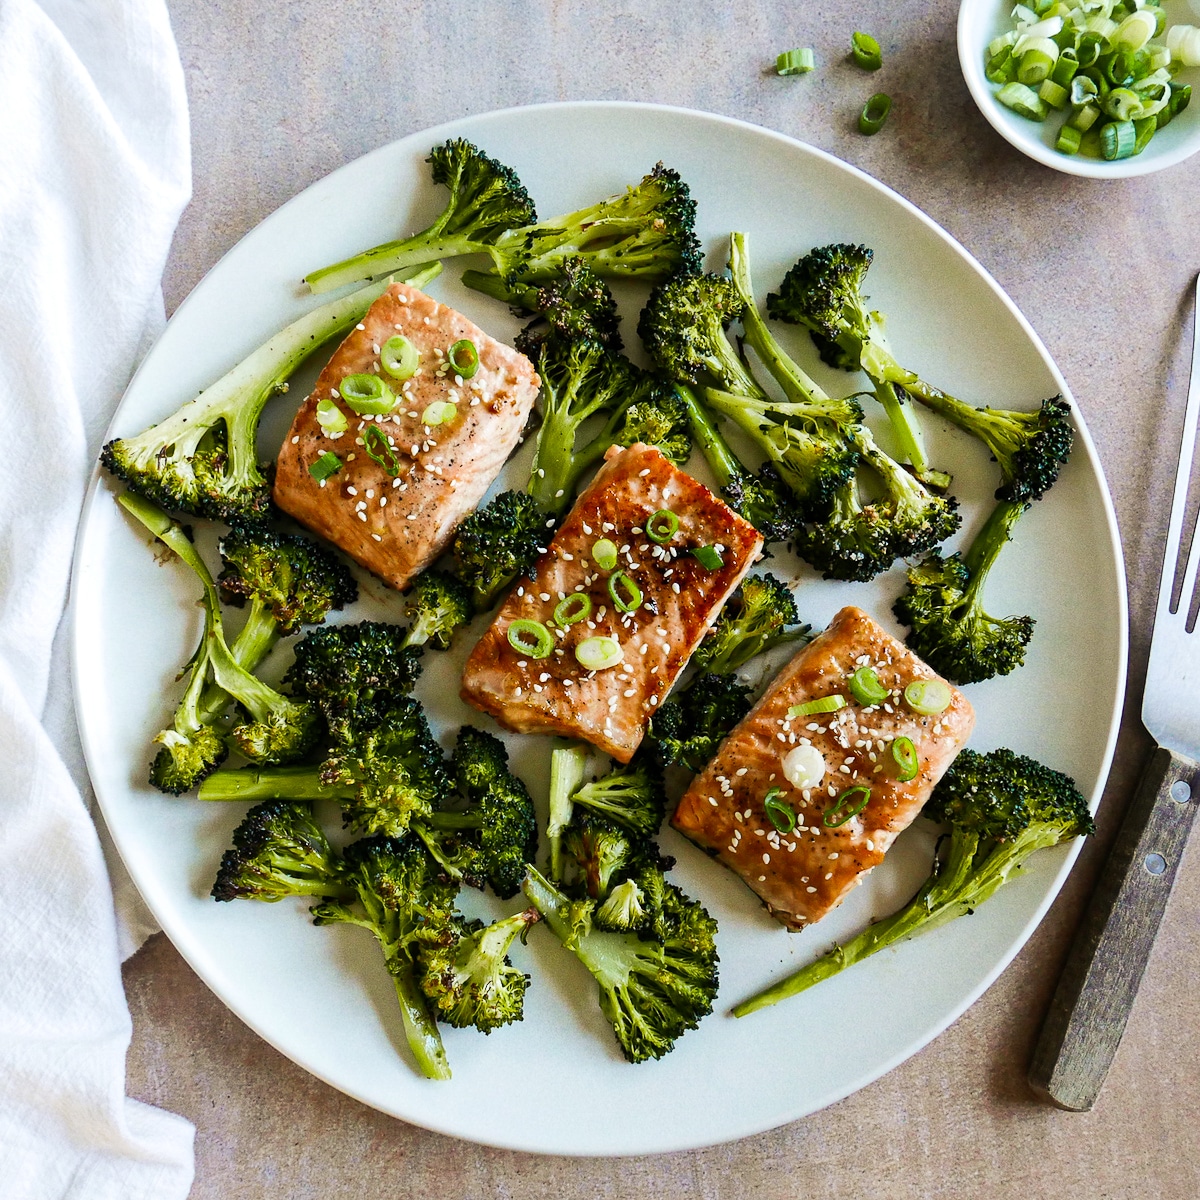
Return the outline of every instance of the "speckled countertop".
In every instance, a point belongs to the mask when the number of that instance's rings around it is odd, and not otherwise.
[[[223,252],[281,203],[334,168],[385,142],[455,117],[518,104],[565,99],[630,99],[707,109],[775,128],[832,152],[895,188],[956,236],[1000,282],[1047,344],[1085,414],[1109,478],[1124,541],[1131,610],[1130,692],[1137,710],[1186,385],[1192,282],[1200,266],[1200,157],[1154,176],[1112,182],[1080,180],[1028,162],[994,133],[975,109],[959,73],[955,45],[956,5],[948,0],[829,0],[825,3],[509,0],[477,5],[453,1],[169,0],[192,101],[195,196],[180,226],[164,284],[170,311]],[[197,1124],[195,1200],[397,1197],[657,1197],[993,1198],[1192,1198],[1200,1196],[1200,863],[1193,849],[1174,894],[1128,1030],[1100,1103],[1091,1114],[1069,1115],[1036,1103],[1024,1084],[1028,1057],[1085,898],[1107,851],[1150,739],[1127,717],[1096,835],[1043,924],[996,984],[945,1035],[881,1080],[823,1113],[756,1137],[699,1151],[633,1159],[567,1160],[487,1149],[426,1132],[370,1110],[307,1075],[252,1034],[207,990],[160,934],[124,968],[135,1031],[128,1064],[130,1094],[183,1114]],[[897,110],[883,135],[867,139],[853,131],[864,78],[838,60],[853,28],[871,30],[890,52],[878,85],[893,94]],[[765,70],[779,49],[811,44],[829,66],[801,81],[776,79]]]

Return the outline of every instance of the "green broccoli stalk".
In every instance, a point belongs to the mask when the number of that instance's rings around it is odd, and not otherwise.
[[[555,522],[547,519],[532,496],[525,492],[508,491],[499,494],[487,505],[468,516],[459,526],[453,546],[454,572],[472,591],[476,612],[484,612],[491,608],[500,594],[521,575],[529,571],[546,545]]]
[[[647,753],[638,753],[628,765],[615,764],[608,773],[577,788],[571,798],[572,805],[610,820],[642,838],[648,838],[657,833],[664,817],[667,801],[660,764]]]
[[[750,688],[740,682],[734,674],[701,674],[682,691],[671,696],[661,705],[649,724],[647,735],[662,764],[683,766],[694,773],[701,771],[717,750],[722,740],[746,715],[751,708]]]
[[[487,156],[467,140],[455,139],[433,148],[428,159],[434,184],[446,186],[450,194],[445,208],[428,228],[409,237],[386,243],[306,275],[304,281],[314,293],[326,292],[359,280],[374,279],[400,271],[413,265],[461,255],[489,251],[492,244],[509,229],[532,224],[537,219],[534,204],[513,170]]]
[[[664,909],[661,924],[665,936],[660,940],[645,939],[637,934],[604,931],[593,927],[594,902],[574,902],[530,866],[523,886],[526,897],[540,912],[547,927],[580,961],[598,983],[600,1008],[610,1023],[625,1058],[634,1063],[661,1057],[672,1049],[676,1040],[711,1011],[718,985],[718,959],[715,943],[716,924],[700,904],[687,898],[673,885],[663,883]]]
[[[1094,827],[1087,805],[1070,778],[1033,760],[1004,749],[981,755],[968,749],[962,751],[934,791],[925,814],[950,826],[948,852],[935,863],[929,878],[906,907],[871,926],[847,942],[783,980],[732,1009],[739,1018],[801,992],[887,946],[975,911],[1019,870],[1030,854],[1068,839],[1093,833]]]
[[[304,359],[326,342],[351,330],[388,285],[383,281],[323,305],[285,327],[225,375],[170,416],[136,436],[112,440],[103,447],[100,463],[133,490],[161,507],[224,521],[260,521],[270,512],[270,487],[257,458],[257,433],[261,413],[269,400],[287,390],[287,381]],[[423,282],[437,275],[437,264],[413,278]]]
[[[536,908],[530,908],[485,926],[481,920],[462,924],[451,946],[422,947],[419,964],[421,986],[425,996],[432,1004],[437,1018],[456,1028],[473,1027],[486,1034],[499,1027],[522,1019],[524,997],[531,978],[515,968],[507,956],[514,941],[519,937],[524,941],[530,927],[541,918]]]
[[[679,466],[686,465],[692,446],[688,414],[682,400],[670,385],[645,372],[639,372],[600,432],[574,455],[572,493],[578,490],[581,477],[601,463],[609,449],[614,446],[628,447],[638,443],[654,446],[669,460]]]
[[[169,794],[180,794],[195,786],[224,760],[223,740],[205,719],[203,700],[206,688],[212,682],[241,705],[249,718],[235,722],[228,737],[245,757],[260,763],[283,763],[300,757],[312,747],[319,733],[319,714],[312,705],[283,696],[238,665],[225,639],[217,589],[210,573],[183,529],[149,501],[127,491],[118,497],[119,503],[191,568],[202,584],[205,628],[200,645],[187,666],[192,675],[171,727],[154,738],[162,746],[151,767],[150,783]]]
[[[368,929],[379,942],[398,997],[408,1046],[423,1076],[434,1079],[450,1079],[450,1070],[441,1038],[418,981],[415,963],[420,955],[447,948],[456,942],[455,885],[444,883],[419,840],[376,837],[355,842],[345,850],[341,874],[344,883],[353,889],[354,901],[329,900],[311,908],[315,924],[348,923]]]
[[[345,825],[359,832],[397,837],[406,832],[412,820],[427,818],[439,807],[451,786],[438,742],[430,730],[421,706],[409,697],[395,698],[389,707],[359,709],[346,718],[324,760],[319,765],[217,771],[204,780],[198,798],[213,801],[241,801],[273,798],[330,799],[340,802]]]
[[[689,420],[693,440],[704,456],[722,494],[733,509],[756,528],[767,544],[790,541],[804,522],[803,509],[774,466],[768,460],[754,473],[741,463],[719,431],[713,418],[690,387],[676,383],[676,391],[683,403]]]
[[[549,846],[549,870],[551,879],[557,882],[562,880],[562,839],[573,813],[573,796],[582,784],[587,760],[587,750],[580,745],[556,747],[552,752],[549,791],[549,813],[546,832]]]
[[[929,466],[921,427],[911,404],[895,389],[897,385],[916,394],[929,388],[916,373],[901,367],[888,348],[881,313],[868,311],[861,289],[874,254],[865,246],[837,244],[811,250],[788,271],[778,291],[767,296],[767,309],[770,317],[806,327],[826,364],[846,370],[862,370],[871,378],[875,393],[887,413],[900,448],[922,483],[941,491],[950,484],[950,476]]]
[[[991,617],[983,608],[983,588],[988,574],[1028,504],[1003,501],[996,506],[964,555],[954,554],[944,557],[935,551],[907,573],[907,590],[892,605],[897,619],[911,628],[905,642],[939,673],[959,684],[978,682],[1011,672],[1021,665],[1036,622],[1030,616]]]
[[[340,878],[338,861],[319,825],[314,820],[310,803],[275,799],[252,807],[232,834],[233,847],[225,852],[211,894],[216,901],[229,901],[240,898],[274,902],[289,896],[342,896],[350,894]]]
[[[456,630],[470,621],[475,613],[471,590],[458,579],[444,571],[430,570],[419,576],[406,595],[405,612],[411,622],[402,644],[407,647],[429,646],[438,650],[448,650]]]
[[[716,622],[693,654],[692,661],[702,671],[709,674],[725,674],[737,670],[759,654],[778,645],[806,638],[811,631],[811,625],[798,626],[799,615],[791,590],[780,580],[769,573],[747,577],[723,608]]]

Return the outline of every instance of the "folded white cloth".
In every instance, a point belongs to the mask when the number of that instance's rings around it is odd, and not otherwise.
[[[52,655],[66,600],[73,542],[86,483],[105,425],[149,334],[162,326],[161,275],[175,226],[190,191],[189,131],[182,71],[163,0],[0,0],[0,313],[0,412],[7,437],[0,475],[0,1191],[6,1200],[171,1200],[187,1196],[192,1180],[192,1127],[183,1119],[125,1098],[125,1058],[132,1027],[121,987],[117,913],[97,834],[87,809],[61,651]]]

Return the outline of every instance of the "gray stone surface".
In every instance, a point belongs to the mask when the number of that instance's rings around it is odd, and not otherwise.
[[[953,233],[1000,281],[1050,348],[1085,413],[1109,477],[1124,539],[1132,618],[1130,696],[1139,698],[1186,379],[1192,282],[1200,265],[1200,157],[1160,174],[1126,182],[1084,181],[1032,164],[998,138],[974,108],[956,65],[954,4],[944,0],[713,4],[560,0],[488,3],[281,0],[170,0],[192,102],[196,195],[181,224],[164,286],[172,309],[216,259],[276,206],[335,167],[386,141],[463,114],[554,99],[620,98],[692,106],[755,121],[817,144],[893,186]],[[198,1124],[196,1198],[481,1197],[870,1197],[1158,1197],[1182,1200],[1200,1195],[1199,1075],[1200,878],[1194,850],[1177,887],[1125,1041],[1095,1112],[1068,1116],[1034,1102],[1023,1083],[1026,1063],[1074,926],[1112,837],[1149,741],[1134,718],[1126,719],[1098,833],[1038,932],[987,995],[930,1047],[880,1081],[821,1114],[740,1143],[655,1158],[571,1161],[490,1150],[427,1133],[369,1110],[310,1077],[260,1041],[213,997],[160,935],[125,968],[136,1033],[128,1062],[131,1094],[183,1113]],[[871,30],[886,49],[885,70],[868,78],[840,60],[852,28]],[[891,125],[873,140],[859,137],[852,124],[865,95],[882,88],[897,102]],[[778,80],[766,70],[778,50],[812,44],[823,69],[801,80]]]

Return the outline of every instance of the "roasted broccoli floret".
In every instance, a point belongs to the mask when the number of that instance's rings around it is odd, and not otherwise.
[[[531,978],[513,966],[507,955],[517,937],[525,938],[530,927],[541,918],[535,907],[529,909],[486,925],[479,921],[460,923],[456,929],[457,936],[449,946],[422,946],[419,964],[421,989],[433,1006],[437,1018],[456,1028],[474,1027],[486,1034],[499,1027],[522,1019],[524,997]]]
[[[997,505],[964,556],[957,553],[944,557],[935,551],[907,572],[907,590],[894,603],[893,610],[897,618],[911,629],[905,642],[938,672],[959,684],[978,682],[1013,671],[1022,664],[1035,622],[1030,616],[991,617],[983,608],[983,588],[988,573],[1011,534],[1012,528],[1029,505],[1003,501]]]
[[[750,688],[741,683],[734,674],[701,674],[681,692],[668,698],[650,721],[647,734],[663,764],[682,766],[695,773],[703,769],[724,738],[745,716],[751,707]]]
[[[891,421],[902,454],[911,463],[918,479],[939,491],[949,485],[950,477],[929,466],[922,431],[910,401],[897,385],[914,393],[931,389],[916,373],[901,367],[890,352],[883,330],[883,319],[880,313],[869,311],[861,290],[874,253],[863,245],[836,244],[813,249],[790,269],[777,292],[767,296],[768,315],[808,329],[825,363],[846,370],[864,370],[872,380],[876,394]]]
[[[611,888],[607,897],[594,912],[593,919],[595,926],[601,929],[616,932],[635,932],[645,927],[649,917],[645,893],[635,878],[629,878]]]
[[[684,384],[676,384],[676,390],[683,403],[689,419],[693,440],[704,456],[724,497],[734,510],[757,529],[766,544],[791,541],[804,519],[804,509],[769,460],[753,473],[741,463],[717,428],[716,422],[691,388]]]
[[[472,591],[476,612],[489,610],[501,592],[532,567],[541,551],[548,543],[554,522],[546,517],[532,496],[525,492],[507,491],[498,495],[486,506],[467,517],[459,526],[453,546],[455,572]]]
[[[962,750],[933,793],[924,814],[950,826],[947,852],[935,861],[929,878],[906,908],[876,923],[823,957],[733,1009],[734,1016],[743,1016],[800,992],[885,947],[974,911],[1017,872],[1031,853],[1073,837],[1091,834],[1095,828],[1086,804],[1071,778],[1006,748],[985,754]]]
[[[233,847],[225,852],[211,894],[218,902],[241,898],[274,902],[289,896],[341,896],[349,894],[339,875],[339,862],[320,827],[314,820],[310,803],[290,800],[271,800],[252,807],[232,834]]]
[[[260,416],[269,399],[287,390],[287,381],[303,360],[325,342],[352,329],[385,287],[374,283],[346,297],[327,303],[284,328],[239,364],[172,415],[138,435],[107,442],[101,453],[101,464],[127,484],[129,488],[162,507],[225,521],[259,521],[270,512],[270,486],[258,462],[256,440]]]
[[[615,764],[608,773],[581,786],[573,793],[572,804],[617,823],[639,837],[648,838],[657,833],[664,817],[667,803],[660,764],[649,753],[638,753],[628,765]]]
[[[446,186],[450,194],[445,208],[428,228],[409,237],[382,244],[343,261],[310,273],[304,280],[313,292],[325,292],[362,279],[377,279],[417,264],[461,255],[489,251],[493,243],[509,230],[537,222],[534,204],[513,170],[493,159],[465,139],[454,139],[434,148],[428,157],[433,183]]]
[[[451,785],[439,744],[431,732],[420,704],[408,697],[393,699],[389,707],[358,709],[341,725],[324,760],[319,765],[219,771],[205,779],[199,797],[210,800],[252,800],[282,797],[308,800],[326,798],[340,802],[345,824],[360,833],[401,836],[413,820],[428,818],[450,792]]]
[[[718,985],[718,957],[715,944],[716,924],[703,907],[669,884],[663,884],[664,905],[659,924],[664,935],[659,941],[635,934],[604,931],[593,926],[594,902],[574,902],[531,867],[524,882],[524,892],[556,937],[573,952],[598,982],[600,1008],[609,1021],[626,1060],[635,1063],[664,1056],[684,1032],[697,1026],[701,1018],[711,1012]]]
[[[566,871],[568,885],[577,885],[588,898],[603,902],[613,886],[627,877],[639,874],[649,868],[665,871],[674,866],[674,860],[660,855],[655,844],[646,838],[632,833],[625,827],[591,812],[577,808],[564,833],[563,842],[572,869]]]
[[[508,899],[519,890],[526,863],[534,861],[537,848],[537,820],[533,803],[525,784],[508,769],[508,755],[500,739],[472,726],[463,726],[459,731],[452,763],[457,788],[468,801],[466,810],[450,811],[440,810],[415,822],[413,827],[432,854],[452,878],[479,888],[486,882],[499,897]]]
[[[406,595],[405,612],[411,622],[403,640],[406,647],[428,646],[438,650],[447,650],[457,629],[470,621],[474,614],[474,604],[470,589],[457,578],[444,571],[429,570],[418,576]]]
[[[227,736],[245,757],[260,763],[283,763],[300,757],[312,747],[319,734],[319,714],[312,705],[283,696],[239,665],[225,640],[217,588],[207,567],[182,528],[145,498],[126,491],[118,498],[122,506],[191,568],[202,584],[205,627],[201,642],[188,665],[191,675],[185,696],[175,714],[173,724],[154,738],[162,747],[151,766],[150,782],[162,791],[178,795],[195,786],[225,758],[224,743],[203,710],[204,691],[213,683],[241,705],[246,715],[237,720]]]
[[[311,909],[315,924],[349,923],[368,929],[378,940],[398,997],[408,1045],[423,1075],[435,1079],[449,1079],[450,1070],[441,1038],[418,981],[416,965],[419,956],[447,950],[457,942],[459,918],[452,907],[457,886],[447,883],[417,838],[372,837],[351,844],[343,854],[341,881],[352,889],[353,901],[328,900]]]
[[[769,573],[747,577],[723,608],[716,622],[694,653],[691,661],[707,674],[723,674],[735,671],[759,654],[778,645],[807,637],[811,630],[809,624],[798,627],[799,615],[792,592],[782,581]]]

